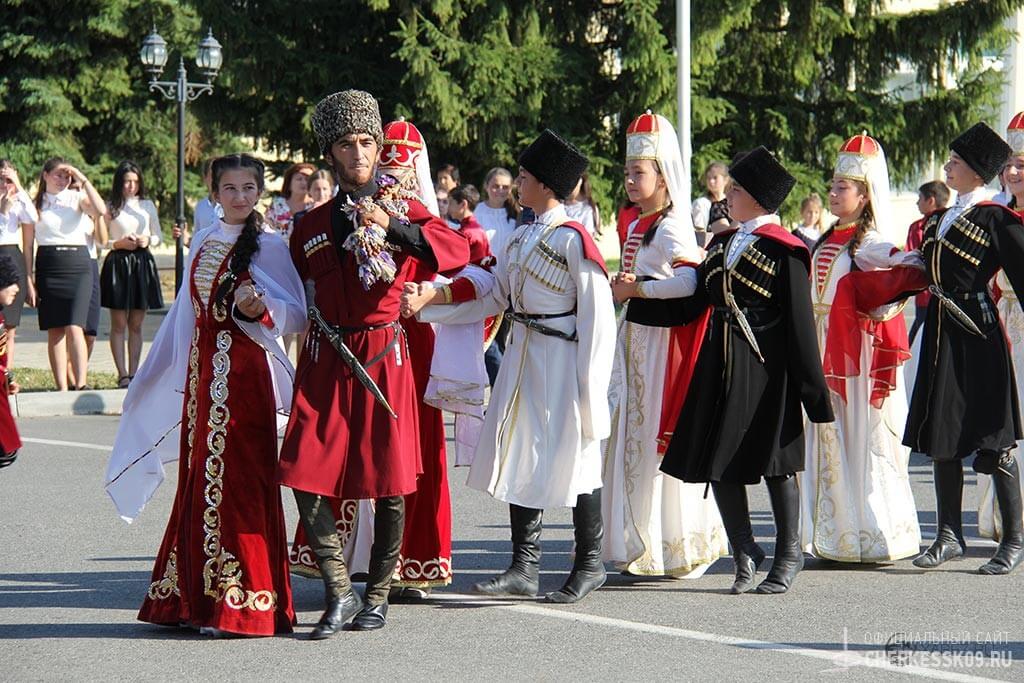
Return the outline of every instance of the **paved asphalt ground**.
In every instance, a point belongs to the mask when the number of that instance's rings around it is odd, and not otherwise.
[[[541,680],[599,679],[750,680],[923,678],[1024,680],[1024,571],[1008,578],[972,574],[991,552],[992,544],[970,537],[970,558],[928,573],[906,561],[884,566],[848,567],[809,560],[792,593],[784,596],[729,596],[733,562],[724,558],[699,580],[647,580],[610,574],[608,584],[578,606],[555,607],[533,600],[486,601],[468,595],[470,584],[508,565],[507,509],[485,495],[464,487],[465,472],[453,470],[455,582],[422,605],[392,607],[387,629],[373,633],[344,633],[324,643],[303,640],[322,610],[322,589],[317,582],[295,577],[296,635],[259,639],[212,640],[187,631],[156,627],[135,621],[169,511],[176,478],[173,471],[139,519],[131,527],[120,521],[102,489],[104,467],[118,417],[67,417],[20,420],[25,447],[16,465],[0,472],[0,680],[298,680],[302,679]],[[890,666],[883,645],[899,632],[906,640],[981,640],[981,649],[1001,656],[1007,667],[954,662],[949,642],[930,655],[905,651],[907,666]],[[570,563],[571,529],[567,510],[549,512],[544,537],[542,591],[558,589]],[[935,510],[928,463],[915,459],[911,469],[925,536],[932,536]],[[758,537],[770,545],[770,513],[764,486],[750,488]],[[968,475],[967,533],[976,537],[973,476]],[[290,529],[295,525],[294,503],[283,496]]]

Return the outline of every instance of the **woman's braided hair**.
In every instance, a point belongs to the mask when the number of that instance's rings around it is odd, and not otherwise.
[[[229,266],[228,272],[218,285],[215,298],[217,304],[224,305],[239,277],[248,270],[253,257],[260,248],[259,240],[264,220],[263,214],[254,209],[247,217],[243,229],[236,242]],[[226,171],[246,169],[252,173],[256,181],[258,191],[261,196],[264,189],[264,164],[256,158],[246,154],[232,154],[216,158],[212,164],[212,190],[218,192],[221,179]]]

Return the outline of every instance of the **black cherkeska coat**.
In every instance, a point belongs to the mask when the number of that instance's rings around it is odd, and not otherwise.
[[[973,322],[983,335],[976,334],[934,295],[929,303],[917,374],[903,443],[938,460],[962,459],[979,449],[1001,450],[1012,447],[1022,436],[1016,381],[1007,342],[987,285],[1001,267],[1017,292],[1024,292],[1024,227],[1019,216],[1002,206],[985,202],[970,208],[955,220],[943,237],[937,237],[943,210],[932,214],[927,218],[921,250],[930,283],[940,288]]]
[[[833,421],[830,395],[824,379],[815,332],[809,286],[809,255],[804,245],[778,225],[764,225],[754,231],[759,238],[747,247],[731,269],[725,265],[728,246],[736,231],[718,233],[708,247],[708,255],[697,271],[698,285],[694,295],[679,300],[631,299],[626,318],[635,323],[662,326],[685,324],[698,318],[709,306],[713,308],[689,389],[661,468],[665,473],[688,482],[731,482],[751,485],[766,477],[790,474],[804,469],[803,406],[812,422]],[[730,292],[746,315],[762,357],[762,363],[727,303],[726,294]]]

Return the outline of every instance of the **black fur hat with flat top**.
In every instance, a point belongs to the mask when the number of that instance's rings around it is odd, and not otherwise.
[[[563,200],[571,194],[589,163],[588,158],[577,148],[550,129],[545,129],[538,138],[521,153],[517,163],[554,192],[558,199]]]
[[[729,173],[732,179],[752,196],[762,208],[771,213],[777,211],[796,183],[795,179],[764,146],[759,146],[733,162],[729,169]]]
[[[984,123],[980,122],[970,128],[950,143],[950,149],[962,158],[982,179],[987,184],[999,173],[1013,151],[1001,136]]]

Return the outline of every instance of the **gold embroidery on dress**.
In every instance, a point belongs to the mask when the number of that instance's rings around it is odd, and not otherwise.
[[[186,406],[187,424],[187,441],[189,449],[189,456],[186,461],[190,466],[194,441],[197,412],[197,398],[199,367],[199,339],[200,329],[198,323],[195,327],[190,347],[188,373],[189,398]]]
[[[393,578],[393,585],[399,585],[403,587],[412,587],[423,588],[445,586],[451,583],[452,578],[450,558],[440,557],[424,561],[420,561],[400,555]]]
[[[194,269],[194,279],[200,305],[205,307],[205,303],[209,301],[212,294],[216,278],[225,259],[233,247],[233,244],[217,240],[209,240],[204,242],[196,258],[196,263]]]
[[[213,356],[212,363],[214,375],[210,388],[211,403],[208,424],[207,447],[209,453],[206,460],[205,475],[207,482],[204,493],[207,506],[203,516],[205,538],[202,549],[208,558],[203,567],[204,593],[234,609],[252,609],[258,611],[270,611],[276,607],[277,599],[276,592],[267,590],[249,591],[242,587],[242,571],[235,556],[222,547],[219,508],[223,498],[224,453],[226,445],[226,433],[231,414],[226,404],[229,394],[227,380],[230,369],[229,351],[232,344],[232,336],[228,330],[218,332],[216,339],[217,350]]]
[[[176,548],[169,554],[163,577],[158,581],[151,582],[148,592],[149,599],[153,600],[166,599],[173,595],[180,595],[177,569]]]

